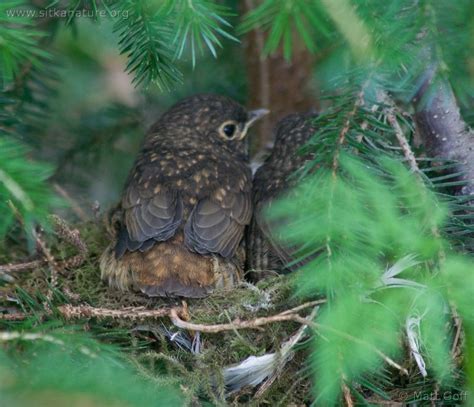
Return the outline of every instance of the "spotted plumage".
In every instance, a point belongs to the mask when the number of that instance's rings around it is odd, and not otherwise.
[[[297,178],[293,175],[312,155],[299,152],[301,148],[313,136],[316,130],[313,121],[316,116],[315,112],[306,114],[292,114],[284,118],[276,125],[274,145],[271,153],[255,174],[253,182],[253,195],[254,215],[247,234],[247,263],[252,279],[259,279],[275,272],[284,272],[297,268],[301,263],[294,263],[298,248],[283,244],[277,235],[278,226],[270,223],[265,215],[265,210],[269,208],[274,200],[285,195],[295,185]]]
[[[251,174],[248,165],[245,137],[249,126],[267,111],[262,110],[247,112],[241,105],[226,97],[214,95],[196,95],[177,103],[152,126],[126,183],[119,209],[119,228],[116,240],[104,253],[101,259],[101,275],[110,285],[123,290],[131,288],[139,290],[150,296],[172,296],[201,297],[206,295],[216,287],[230,286],[241,277],[243,258],[241,244],[245,227],[249,224],[252,213],[251,188]]]

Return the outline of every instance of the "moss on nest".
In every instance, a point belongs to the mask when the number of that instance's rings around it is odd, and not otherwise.
[[[167,318],[159,320],[132,321],[128,320],[94,319],[79,321],[61,321],[66,325],[81,325],[99,339],[121,345],[142,375],[153,376],[167,374],[180,382],[191,403],[201,400],[210,400],[217,404],[249,404],[276,405],[281,402],[301,404],[310,400],[310,386],[306,374],[297,380],[298,372],[304,367],[305,351],[299,353],[288,365],[268,391],[258,400],[253,400],[254,389],[245,389],[225,400],[223,382],[221,375],[222,368],[242,361],[251,355],[260,356],[268,352],[277,352],[282,342],[286,340],[299,328],[299,324],[291,322],[272,323],[260,329],[245,329],[214,334],[201,334],[201,352],[196,355],[181,348],[169,340],[169,333],[178,331]],[[217,291],[205,299],[187,300],[188,310],[192,322],[206,324],[227,323],[234,319],[249,320],[256,317],[272,315],[298,305],[298,301],[292,295],[290,278],[285,276],[267,278],[255,285],[245,283],[229,291]],[[92,306],[114,309],[136,306],[151,308],[181,304],[178,300],[156,298],[152,299],[133,293],[124,293],[110,289],[101,281],[98,265],[98,258],[109,242],[109,236],[100,222],[89,222],[76,226],[89,249],[88,258],[80,267],[60,272],[56,294],[65,288],[78,296],[79,300],[70,302],[79,304],[86,303]],[[18,287],[41,304],[48,290],[49,268],[45,265],[34,270],[17,273],[16,281],[3,287],[3,291],[12,293]],[[66,259],[76,254],[75,248],[56,237],[48,237],[48,243],[56,260]],[[69,299],[57,294],[53,300],[54,305],[60,305]],[[19,262],[18,256],[12,255],[1,262]],[[14,241],[5,252],[14,253],[18,246]]]

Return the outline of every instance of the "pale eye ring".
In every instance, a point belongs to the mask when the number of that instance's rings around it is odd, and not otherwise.
[[[218,130],[218,133],[221,139],[223,139],[227,141],[236,140],[240,140],[241,138],[241,134],[239,126],[239,123],[234,120],[227,120],[221,124]]]

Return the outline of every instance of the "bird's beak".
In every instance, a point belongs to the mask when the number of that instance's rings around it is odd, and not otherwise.
[[[254,123],[270,112],[268,109],[257,109],[248,112],[248,119],[246,123],[246,128],[248,128]]]
[[[266,115],[270,112],[268,109],[257,109],[255,110],[249,111],[247,114],[248,118],[243,127],[239,137],[238,140],[241,140],[245,138],[248,130],[251,125],[261,118]]]

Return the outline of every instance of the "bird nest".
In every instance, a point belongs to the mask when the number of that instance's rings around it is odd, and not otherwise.
[[[207,298],[186,300],[159,298],[151,299],[135,293],[124,293],[108,288],[100,279],[98,259],[110,239],[101,221],[83,223],[74,230],[59,218],[54,218],[57,232],[54,236],[36,236],[40,257],[24,263],[25,253],[10,249],[8,257],[0,258],[0,270],[9,282],[3,286],[3,320],[16,321],[35,316],[38,324],[58,318],[65,325],[81,325],[93,335],[104,337],[103,333],[107,332],[106,341],[119,344],[140,370],[159,372],[174,376],[191,401],[203,398],[218,403],[248,403],[250,399],[272,404],[306,403],[311,399],[308,369],[304,369],[307,352],[305,345],[295,352],[296,345],[305,344],[310,313],[315,311],[321,299],[304,303],[292,295],[291,276],[273,276],[254,284],[243,282],[232,290],[215,292]],[[22,309],[16,310],[6,304],[10,298],[16,298]],[[34,313],[30,314],[27,305],[36,302]]]

